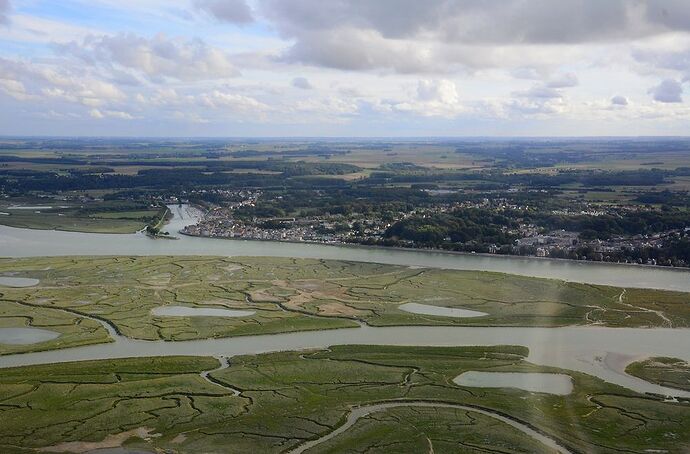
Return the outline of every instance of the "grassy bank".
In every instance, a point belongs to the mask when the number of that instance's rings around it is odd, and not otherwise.
[[[675,358],[661,357],[653,357],[641,361],[637,361],[630,364],[626,367],[626,373],[660,385],[681,390],[690,391],[690,364],[683,360]]]
[[[50,318],[61,311],[72,323],[55,325],[54,330],[67,334],[78,331],[82,343],[104,342],[103,334],[75,318],[75,311],[100,317],[112,322],[124,336],[152,340],[184,340],[348,327],[363,323],[375,326],[399,325],[476,326],[560,326],[593,324],[616,327],[690,326],[689,294],[656,290],[626,289],[486,272],[422,269],[366,263],[283,258],[151,257],[63,257],[56,258],[0,259],[0,274],[38,278],[38,286],[25,288],[0,287],[0,305],[3,326],[34,326],[24,313],[30,308],[32,316]],[[165,317],[152,315],[152,309],[165,305],[252,310],[254,315],[243,317]],[[414,314],[399,309],[400,304],[411,303],[469,309],[489,314],[481,317],[461,318]],[[0,346],[0,353],[57,348],[56,340],[45,343],[11,348]]]
[[[173,452],[282,452],[330,432],[342,424],[353,407],[384,401],[416,401],[445,402],[473,406],[506,416],[534,428],[577,452],[604,452],[656,450],[683,453],[690,447],[690,406],[640,395],[584,374],[536,366],[525,361],[525,347],[474,347],[452,348],[428,347],[340,346],[328,350],[277,353],[233,358],[229,367],[211,373],[209,382],[198,374],[219,367],[216,359],[181,357],[128,359],[28,367],[0,370],[0,398],[4,421],[0,428],[0,442],[3,452],[29,452],[34,448],[50,446],[69,452],[85,446],[104,447],[103,442],[147,450],[164,449]],[[315,449],[314,452],[347,452],[367,450],[371,452],[415,452],[433,447],[436,452],[482,452],[488,450],[506,452],[548,452],[543,445],[503,422],[472,412],[453,409],[396,408],[362,418],[352,428]],[[451,380],[468,370],[538,372],[566,372],[573,378],[573,394],[561,396],[505,388],[482,389],[458,386]]]
[[[79,203],[38,200],[32,199],[23,202],[19,200],[10,202],[4,200],[0,205],[0,219],[0,224],[13,227],[48,230],[57,230],[96,233],[133,233],[142,229],[150,222],[158,222],[160,214],[158,209],[150,207],[146,204],[120,201]],[[37,206],[35,209],[16,209],[16,206],[27,208]]]

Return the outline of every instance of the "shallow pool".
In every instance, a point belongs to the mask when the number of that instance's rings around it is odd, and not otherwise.
[[[250,310],[243,310],[227,309],[194,307],[178,306],[160,306],[152,309],[151,313],[156,316],[190,317],[204,316],[209,317],[242,317],[254,315],[257,312]]]
[[[570,375],[549,373],[533,373],[469,371],[460,375],[453,380],[456,384],[463,386],[489,388],[513,388],[520,389],[532,392],[538,392],[559,395],[567,395],[571,393],[573,388],[572,380]]]
[[[48,341],[56,338],[60,336],[60,333],[44,329],[25,327],[20,328],[0,328],[0,344],[21,345],[26,345]]]
[[[488,313],[460,308],[452,308],[440,306],[436,306],[417,303],[406,303],[397,307],[403,311],[417,314],[450,317],[462,318],[479,317],[489,315]]]
[[[28,287],[37,285],[39,283],[38,279],[18,277],[4,276],[0,276],[0,286],[15,287]]]

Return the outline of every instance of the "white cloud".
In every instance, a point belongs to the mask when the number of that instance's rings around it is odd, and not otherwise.
[[[551,135],[559,125],[590,122],[594,119],[630,121],[635,131],[669,131],[690,115],[682,101],[683,82],[690,80],[690,24],[686,0],[559,0],[507,0],[488,2],[473,0],[290,0],[189,0],[181,3],[158,0],[73,0],[85,14],[71,19],[64,9],[58,16],[54,9],[15,0],[9,27],[1,26],[4,58],[0,58],[0,115],[7,119],[20,110],[29,119],[43,116],[77,125],[90,134],[89,121],[106,130],[111,120],[115,131],[149,127],[176,135],[187,122],[186,133],[236,130],[221,127],[230,123],[258,124],[245,130],[273,134],[284,124],[308,125],[313,134],[339,132],[319,125],[357,125],[342,132],[366,135],[374,127],[380,133],[401,131],[401,124],[414,124],[419,134],[447,125],[449,134],[488,119],[494,129],[472,131],[476,134],[493,134],[497,125],[549,124],[540,131]],[[0,0],[0,17],[7,17],[7,0]],[[599,120],[594,131],[601,134],[609,122]],[[117,119],[156,119],[124,122]],[[651,126],[637,129],[645,121]]]
[[[98,119],[111,118],[127,120],[131,120],[135,118],[135,117],[128,113],[123,111],[101,110],[97,109],[93,109],[89,111],[89,115],[93,118]]]
[[[71,102],[78,103],[88,106],[101,106],[113,101],[123,101],[128,97],[125,93],[113,84],[96,79],[90,78],[77,78],[72,76],[68,76],[48,70],[42,73],[44,80],[50,83],[50,86],[42,88],[41,93],[47,97],[60,98]]]
[[[457,88],[454,82],[446,79],[434,80],[423,79],[418,81],[416,90],[415,99],[401,102],[393,103],[393,109],[400,112],[412,113],[427,117],[432,117],[436,116],[450,118],[455,117],[468,109],[461,103]]]
[[[434,81],[428,80],[420,80],[418,84],[417,91],[418,99],[425,102],[438,102],[446,104],[454,104],[458,102],[458,95],[456,86],[451,80],[438,80]]]
[[[34,98],[32,95],[28,94],[24,85],[21,81],[10,79],[0,78],[0,90],[13,98],[17,100],[22,101],[28,100]]]
[[[270,110],[269,106],[251,97],[217,90],[211,91],[213,92],[201,94],[198,98],[203,106],[214,108],[229,108],[230,110],[244,112],[260,112]]]
[[[17,99],[22,98],[28,99],[57,98],[89,106],[97,106],[116,101],[124,101],[127,97],[126,93],[113,84],[85,74],[74,74],[65,69],[56,69],[51,66],[41,65],[20,61],[0,58],[0,80],[4,80],[3,89]]]
[[[158,34],[150,39],[130,33],[123,33],[114,35],[89,36],[80,42],[75,41],[65,44],[55,44],[56,49],[63,54],[73,56],[90,65],[99,65],[107,67],[119,67],[125,70],[132,70],[153,79],[161,77],[166,77],[181,80],[199,80],[225,78],[238,76],[239,72],[230,61],[230,57],[221,50],[210,46],[200,39],[186,40],[169,38],[163,34]]]

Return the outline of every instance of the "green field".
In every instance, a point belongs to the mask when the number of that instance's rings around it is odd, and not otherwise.
[[[428,347],[342,346],[320,351],[276,353],[232,358],[228,368],[212,372],[208,381],[200,373],[220,366],[214,358],[171,357],[115,360],[39,366],[0,370],[0,408],[4,420],[0,428],[1,452],[21,453],[45,446],[63,452],[119,446],[176,453],[195,452],[286,452],[310,439],[317,439],[342,425],[352,408],[378,402],[416,402],[461,404],[495,412],[531,426],[576,452],[607,452],[655,450],[682,453],[690,447],[690,406],[632,392],[584,374],[569,372],[575,386],[571,395],[561,396],[504,388],[481,389],[458,386],[451,381],[460,373],[473,370],[535,372],[564,372],[557,369],[535,366],[525,361],[525,347],[476,347],[450,348]],[[349,429],[309,452],[427,452],[431,448],[436,452],[549,452],[542,444],[505,423],[470,410],[402,407],[371,414]]]
[[[85,205],[79,205],[51,200],[38,200],[32,199],[23,204],[20,199],[9,203],[5,201],[0,204],[0,224],[20,228],[26,228],[48,230],[58,230],[97,233],[133,233],[139,231],[159,215],[159,208],[138,209],[137,204],[130,204],[125,202],[105,203],[89,203]],[[26,206],[49,206],[52,208],[28,209],[13,209],[13,205]]]
[[[653,357],[641,361],[637,361],[632,363],[626,367],[626,373],[660,385],[681,390],[690,391],[690,364],[683,360],[675,358],[661,357]]]
[[[68,257],[57,258],[0,259],[0,274],[37,278],[41,281],[37,286],[24,288],[0,287],[0,322],[4,327],[45,326],[64,334],[57,340],[24,346],[0,346],[0,353],[52,349],[69,345],[105,342],[104,331],[79,315],[92,315],[109,321],[126,337],[150,340],[185,340],[349,327],[365,324],[376,326],[407,325],[484,326],[557,326],[594,324],[617,327],[690,326],[690,310],[687,293],[607,287],[486,272],[424,269],[365,263],[283,258],[153,257]],[[204,308],[252,310],[256,314],[243,317],[168,317],[152,315],[153,308],[170,305]],[[474,310],[489,314],[474,318],[458,318],[414,314],[398,309],[404,302]]]

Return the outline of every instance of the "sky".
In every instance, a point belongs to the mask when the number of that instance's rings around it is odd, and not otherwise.
[[[690,0],[175,0],[0,0],[0,135],[219,137],[247,137],[330,136],[335,137],[454,136],[591,136],[688,135],[690,131]]]

